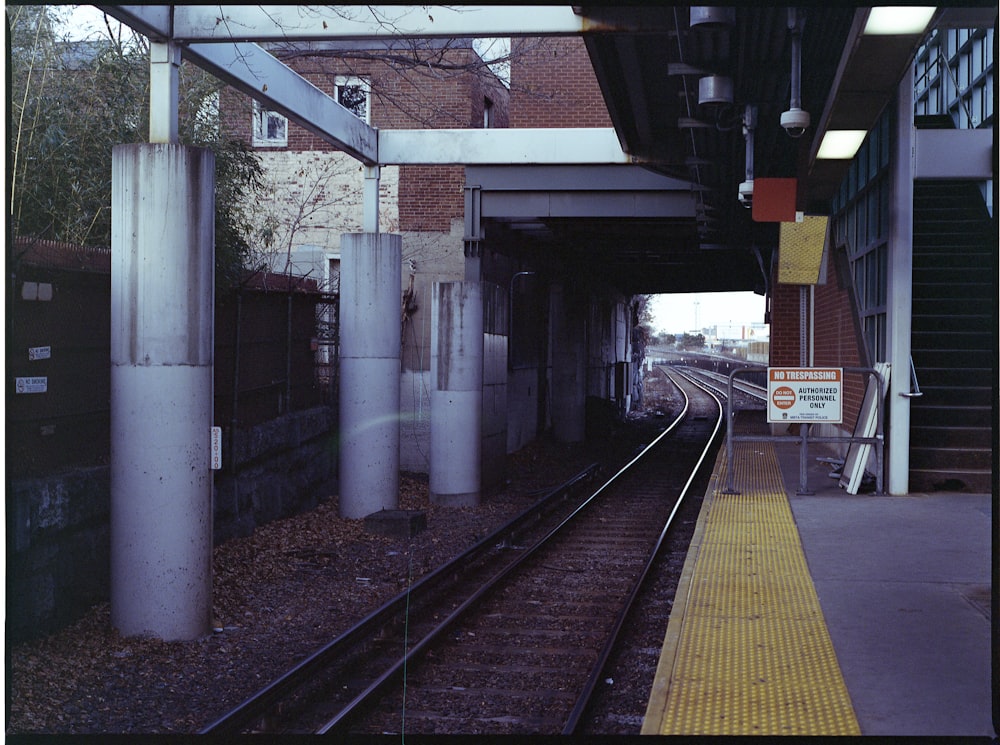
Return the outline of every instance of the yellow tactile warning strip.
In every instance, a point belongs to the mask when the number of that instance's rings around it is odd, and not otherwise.
[[[789,735],[857,735],[861,733],[834,652],[804,556],[774,452],[770,443],[737,443],[734,450],[735,486],[742,494],[723,494],[726,482],[726,452],[719,456],[680,582],[642,732],[648,734]]]

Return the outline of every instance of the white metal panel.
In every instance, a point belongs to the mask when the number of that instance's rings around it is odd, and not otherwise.
[[[170,39],[171,33],[170,13],[171,7],[167,5],[96,5],[95,7],[109,16],[129,26],[139,33],[146,36],[154,41],[166,41]]]
[[[378,130],[378,150],[380,163],[384,165],[429,164],[543,164],[548,165],[574,163],[583,164],[628,164],[633,160],[623,152],[613,128],[585,128],[525,128],[521,129],[484,129]]]
[[[574,14],[571,6],[402,6],[370,6],[361,4],[333,6],[272,5],[174,5],[174,39],[186,41],[232,40],[287,41],[381,39],[396,37],[501,37],[574,34],[583,31],[584,20]]]
[[[994,159],[993,144],[994,136],[993,127],[975,130],[917,129],[914,134],[914,179],[978,179],[987,180],[993,178],[993,163]]]

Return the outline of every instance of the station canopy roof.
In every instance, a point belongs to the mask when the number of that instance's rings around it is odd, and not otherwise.
[[[498,252],[544,251],[629,293],[764,290],[779,234],[778,223],[757,222],[739,197],[740,184],[749,179],[795,179],[796,209],[811,214],[825,214],[851,160],[822,160],[815,157],[823,136],[832,129],[869,130],[891,100],[928,29],[991,26],[997,21],[995,2],[936,10],[926,29],[877,35],[864,33],[872,9],[838,4],[798,8],[741,4],[712,8],[669,5],[484,7],[481,13],[468,13],[468,6],[444,6],[412,14],[413,19],[434,17],[434,27],[411,25],[396,6],[388,6],[400,21],[363,28],[362,19],[344,31],[344,15],[325,20],[319,6],[97,6],[155,40],[176,42],[186,57],[368,163],[385,163],[390,153],[417,153],[415,161],[467,163],[467,185],[476,185],[483,239]],[[507,162],[489,153],[525,151],[526,140],[507,140],[489,149],[455,134],[374,131],[275,68],[282,66],[255,43],[380,38],[387,33],[417,37],[582,35],[622,152],[618,158],[598,158],[591,140],[579,139],[581,158],[544,155]],[[791,107],[797,77],[799,107],[810,115],[809,127],[787,132],[779,120]],[[752,171],[747,174],[746,124],[753,132]],[[556,147],[538,133],[533,146],[550,153]],[[577,142],[568,130],[559,141]],[[793,40],[800,34],[796,66]]]

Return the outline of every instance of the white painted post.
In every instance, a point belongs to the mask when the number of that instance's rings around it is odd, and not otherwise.
[[[340,294],[340,401],[339,512],[342,517],[356,519],[380,510],[398,508],[399,474],[401,302],[401,235],[362,233],[342,235]]]
[[[364,232],[375,234],[379,233],[379,214],[380,166],[364,166],[363,208],[362,213],[362,228]]]
[[[212,550],[212,476],[210,468],[210,431],[213,415],[214,242],[214,156],[210,151],[171,144],[121,145],[113,149],[112,198],[111,417],[111,615],[113,625],[124,635],[150,635],[167,640],[194,639],[209,632],[211,620]]]
[[[910,399],[902,394],[910,392],[910,374],[912,311],[913,193],[913,72],[910,68],[899,83],[896,109],[894,147],[891,155],[890,218],[887,295],[887,360],[892,367],[885,409],[889,416],[884,430],[893,434],[887,441],[886,464],[887,468],[886,491],[891,495],[903,495],[909,492],[910,430]]]
[[[179,71],[181,60],[180,48],[177,44],[151,41],[149,50],[150,58],[150,143],[178,143]]]
[[[431,501],[448,506],[475,506],[479,504],[481,485],[482,421],[483,411],[483,302],[480,282],[434,282],[431,315],[431,435],[429,487]]]

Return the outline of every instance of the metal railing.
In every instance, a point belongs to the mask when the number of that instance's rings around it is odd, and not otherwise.
[[[807,469],[808,459],[808,444],[813,443],[843,443],[874,446],[876,455],[876,495],[883,495],[884,431],[884,414],[885,382],[880,372],[870,367],[843,367],[844,373],[860,373],[876,379],[877,405],[875,412],[875,435],[868,437],[854,434],[839,436],[809,436],[811,422],[800,422],[800,433],[798,438],[800,446],[799,463],[799,495],[811,495],[815,493],[808,489]],[[787,435],[734,435],[734,379],[737,375],[759,371],[752,368],[734,369],[729,375],[726,406],[727,426],[726,447],[727,467],[726,494],[740,494],[734,487],[733,451],[735,442],[785,442],[797,438]]]

